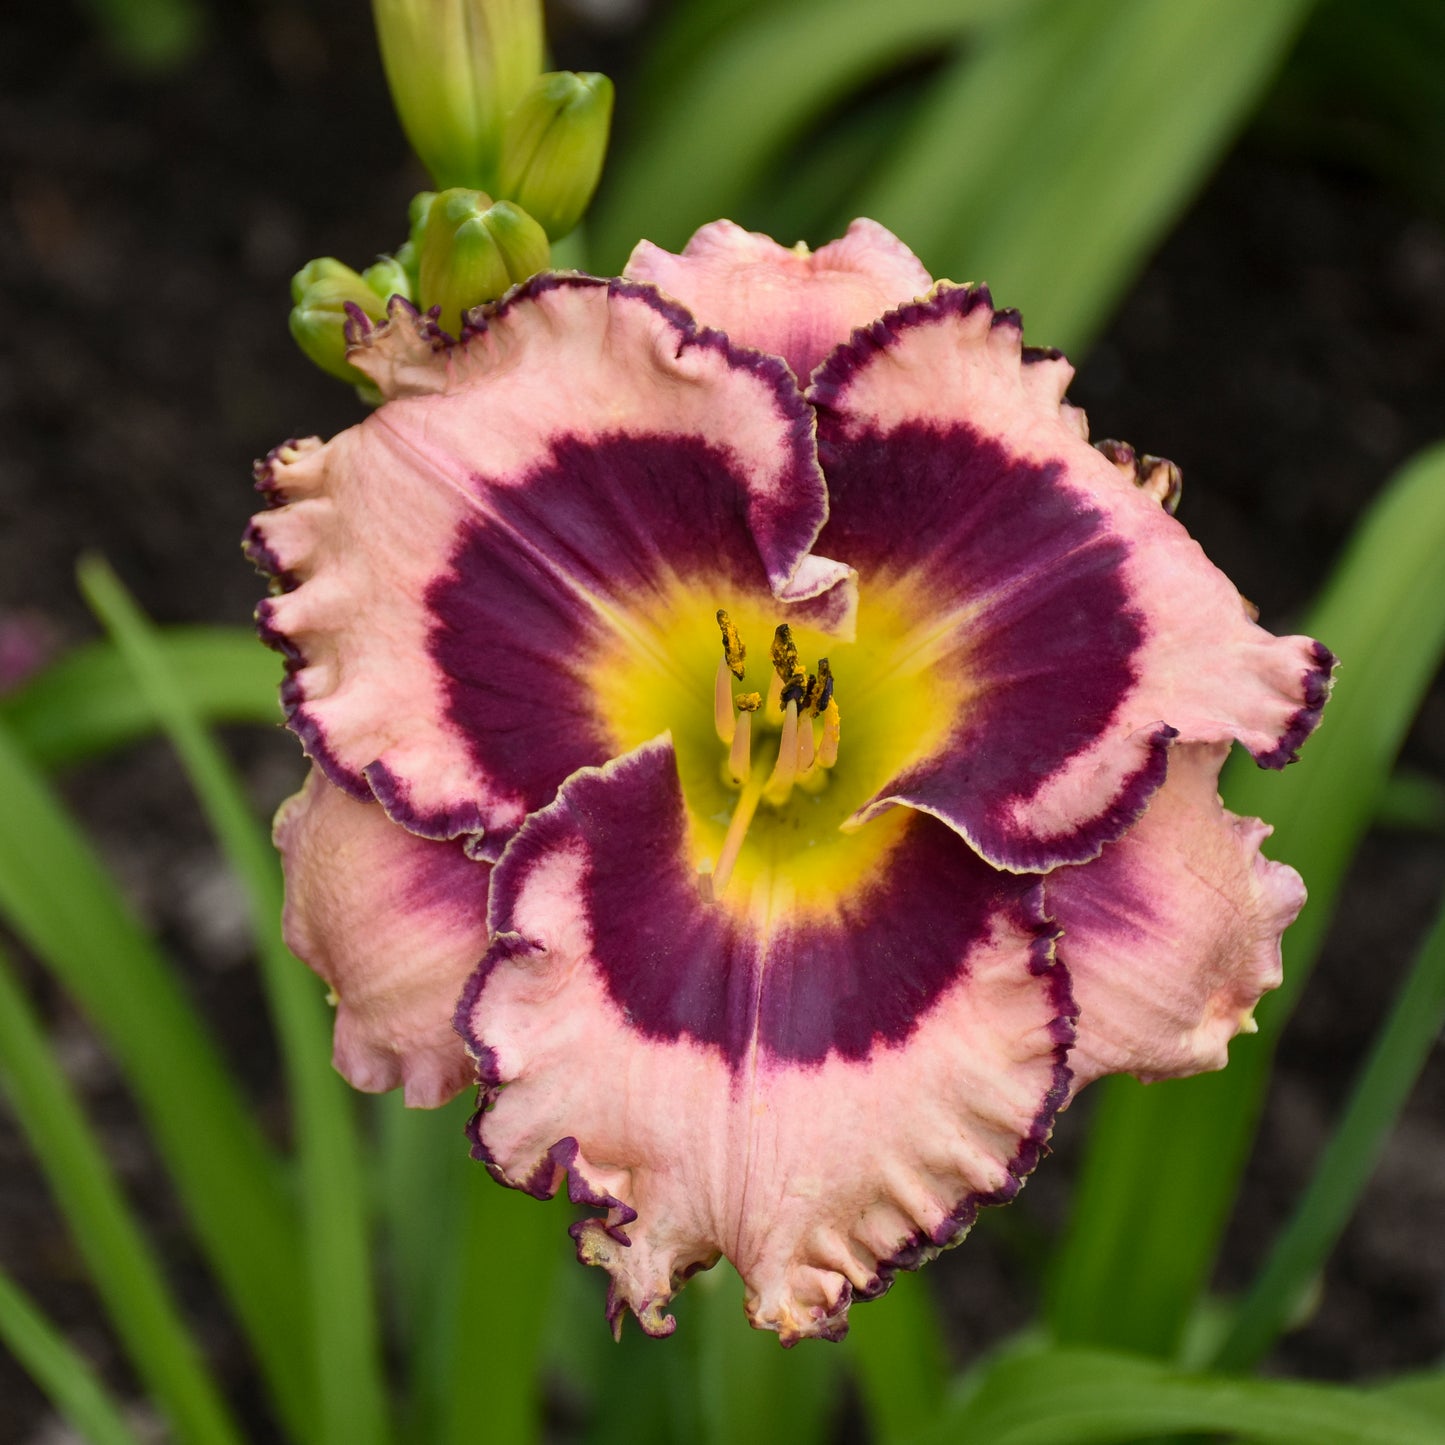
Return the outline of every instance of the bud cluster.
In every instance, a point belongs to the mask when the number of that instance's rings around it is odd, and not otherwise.
[[[613,87],[605,75],[541,71],[543,44],[540,0],[372,0],[387,79],[407,138],[441,188],[472,188],[521,206],[538,221],[550,240],[558,240],[576,227],[595,189],[605,155],[613,102]]]
[[[346,360],[349,307],[378,322],[393,295],[435,314],[442,329],[458,337],[467,310],[490,301],[550,264],[550,244],[576,228],[596,188],[605,156],[614,92],[608,77],[595,73],[541,72],[543,41],[540,0],[372,0],[387,80],[409,141],[443,189],[419,194],[411,203],[409,240],[361,273],[330,257],[311,262],[293,277],[290,330],[303,351],[322,369],[367,391],[366,381]]]

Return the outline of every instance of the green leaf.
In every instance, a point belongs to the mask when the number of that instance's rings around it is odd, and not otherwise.
[[[154,630],[103,561],[88,557],[80,566],[81,588],[133,672],[138,686],[169,737],[227,858],[241,880],[249,902],[268,1001],[281,1044],[295,1124],[305,1223],[305,1260],[319,1403],[319,1423],[309,1439],[321,1445],[375,1445],[389,1437],[373,1289],[366,1180],[352,1095],[331,1066],[331,1020],[320,984],[289,952],[279,938],[282,892],[278,861],[269,840],[252,815],[240,783],[174,679]]]
[[[1346,867],[1373,815],[1407,729],[1445,650],[1445,590],[1439,586],[1439,557],[1445,554],[1445,445],[1417,456],[1395,479],[1367,515],[1303,629],[1323,639],[1343,660],[1334,698],[1298,766],[1270,775],[1237,758],[1226,773],[1225,797],[1236,811],[1270,818],[1277,830],[1268,852],[1301,870],[1312,899],[1284,940],[1285,984],[1256,1010],[1261,1034],[1234,1043],[1229,1069],[1215,1075],[1145,1086],[1115,1078],[1101,1085],[1071,1227],[1053,1272],[1049,1316],[1055,1335],[1065,1342],[1108,1344],[1167,1356],[1177,1349],[1185,1322],[1207,1282],[1257,1123],[1277,1037],[1318,953]]]
[[[114,884],[66,813],[0,724],[0,796],[6,800],[0,830],[0,916],[70,991],[105,1039],[127,1077],[200,1243],[253,1343],[283,1418],[303,1440],[311,1407],[305,1330],[294,1284],[301,1270],[295,1218],[282,1168],[221,1062],[223,1055],[177,984],[175,971],[141,930]]]
[[[598,263],[608,270],[621,266],[634,243],[644,237],[676,250],[697,226],[741,209],[751,189],[788,144],[831,105],[904,60],[954,42],[982,21],[1019,7],[1015,0],[799,0],[792,4],[749,7],[738,23],[719,28],[694,64],[680,71],[632,126],[637,140],[615,156],[592,216],[590,235]]]
[[[380,1100],[383,1128],[383,1183],[401,1329],[410,1366],[412,1402],[404,1437],[439,1445],[475,1445],[479,1421],[485,1420],[493,1437],[510,1445],[528,1445],[541,1437],[544,1325],[558,1268],[571,1255],[566,1204],[545,1204],[493,1182],[483,1166],[470,1158],[463,1128],[475,1102],[464,1098],[438,1111],[406,1111],[398,1099]],[[479,1347],[478,1328],[486,1329],[485,1348]],[[599,1317],[589,1322],[602,1333]]]
[[[1376,1038],[1340,1122],[1332,1136],[1306,1192],[1245,1299],[1229,1333],[1211,1364],[1227,1372],[1255,1367],[1281,1333],[1338,1240],[1372,1174],[1393,1124],[1445,1022],[1445,914],[1442,910],[1395,1000],[1391,1012]]]
[[[34,761],[49,769],[79,762],[155,733],[160,723],[113,644],[100,640],[74,650],[13,694],[0,699],[0,719]],[[191,707],[210,722],[279,723],[277,688],[282,666],[277,656],[259,645],[252,629],[220,627],[175,627],[160,635],[159,644]]]
[[[68,1424],[90,1445],[140,1445],[139,1439],[130,1429],[93,1368],[71,1348],[57,1330],[7,1274],[0,1270],[0,1341],[45,1394]]]
[[[0,953],[0,1073],[7,1099],[43,1168],[128,1355],[183,1445],[241,1445],[242,1437],[192,1343],[191,1331],[178,1313],[153,1252],[136,1225],[95,1134],[91,1131],[66,1079],[47,1046],[44,1031],[11,972],[8,960]]]
[[[1434,1370],[1400,1377],[1374,1388],[1381,1396],[1410,1409],[1437,1423],[1445,1435],[1445,1371]]]
[[[850,1313],[850,1330],[843,1349],[859,1385],[875,1438],[883,1445],[908,1439],[937,1414],[945,1398],[947,1371],[940,1324],[925,1276],[904,1271],[881,1300],[855,1306]]]
[[[1429,774],[1409,768],[1401,768],[1386,782],[1379,799],[1376,814],[1377,826],[1440,834],[1445,834],[1445,782]]]
[[[915,1439],[917,1445],[957,1445],[962,1440],[998,1445],[1117,1445],[1166,1433],[1229,1434],[1271,1445],[1441,1445],[1441,1430],[1414,1411],[1371,1393],[1326,1385],[1191,1375],[1150,1360],[1089,1350],[1059,1350],[1008,1356],[986,1370],[976,1388]]]
[[[1023,311],[1031,339],[1078,352],[1091,340],[1134,275],[1211,171],[1283,60],[1310,8],[1310,0],[1053,0],[989,29],[941,75],[889,163],[872,173],[852,199],[849,213],[869,215],[898,232],[936,276],[987,281],[1000,302]]]

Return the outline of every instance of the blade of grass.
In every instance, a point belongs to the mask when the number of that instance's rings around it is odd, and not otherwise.
[[[945,1398],[948,1375],[939,1322],[926,1279],[922,1275],[901,1272],[886,1296],[875,1304],[855,1306],[850,1313],[850,1330],[844,1349],[858,1381],[875,1439],[882,1445],[907,1440],[936,1416]]]
[[[1445,1371],[1436,1370],[1402,1376],[1375,1387],[1377,1393],[1434,1421],[1445,1431]]]
[[[438,1445],[475,1445],[479,1420],[485,1419],[496,1440],[525,1445],[540,1438],[542,1422],[541,1361],[545,1319],[558,1266],[570,1252],[564,1205],[546,1205],[496,1184],[470,1156],[463,1130],[474,1103],[464,1098],[437,1112],[407,1111],[391,1099],[384,1100],[383,1165],[388,1208],[389,1254],[394,1262],[410,1371],[411,1409],[406,1437]]]
[[[1226,773],[1224,795],[1236,812],[1268,816],[1277,828],[1268,852],[1301,870],[1312,900],[1284,940],[1285,983],[1258,1008],[1259,1036],[1235,1043],[1229,1068],[1220,1074],[1148,1086],[1118,1078],[1101,1085],[1069,1233],[1051,1271],[1049,1320],[1056,1337],[1066,1342],[1104,1344],[1168,1356],[1176,1350],[1188,1315],[1205,1287],[1255,1130],[1278,1036],[1322,942],[1344,872],[1375,810],[1407,729],[1445,650],[1445,592],[1439,585],[1441,555],[1445,555],[1445,446],[1436,446],[1407,464],[1368,513],[1305,627],[1344,658],[1335,697],[1299,766],[1271,776],[1238,759]]]
[[[8,960],[0,952],[0,1079],[16,1116],[43,1169],[115,1327],[139,1375],[183,1445],[241,1445],[242,1437],[192,1342],[190,1330],[177,1311],[154,1254],[138,1228],[100,1146],[46,1042],[44,1031],[12,974]]]
[[[0,698],[0,718],[35,762],[50,770],[79,762],[155,733],[159,723],[113,644],[98,640],[73,651],[9,696]],[[281,716],[276,696],[281,669],[277,656],[258,646],[252,629],[221,627],[177,627],[167,629],[159,639],[171,670],[195,710],[208,721],[278,724]]]
[[[776,1438],[803,1445],[816,1445],[833,1425],[827,1404],[837,1398],[836,1380],[842,1362],[838,1352],[823,1342],[806,1341],[785,1352],[774,1335],[746,1327],[741,1280],[726,1262],[698,1277],[689,1287],[692,1299],[680,1298],[679,1330],[692,1327],[695,1347],[693,1388],[697,1393],[704,1445],[725,1445]]]
[[[68,1423],[90,1445],[141,1445],[91,1365],[75,1352],[45,1316],[5,1272],[0,1269],[0,1340]]]
[[[246,890],[269,1004],[281,1044],[295,1124],[305,1223],[305,1262],[310,1292],[313,1353],[317,1375],[319,1422],[307,1445],[378,1445],[389,1436],[372,1279],[366,1180],[352,1097],[330,1063],[330,1022],[320,986],[278,938],[282,896],[279,865],[268,838],[256,823],[236,776],[173,678],[153,628],[103,561],[93,557],[82,560],[79,573],[83,594],[121,652],[176,751],[217,839]]]
[[[1380,826],[1445,835],[1445,781],[1414,769],[1400,768],[1386,783],[1379,798],[1376,820]]]
[[[617,154],[591,218],[589,232],[603,275],[622,265],[635,242],[645,236],[666,247],[677,249],[698,225],[742,209],[750,191],[780,153],[815,118],[850,91],[913,55],[953,43],[971,28],[1000,13],[1018,8],[1018,0],[866,0],[799,0],[796,4],[753,7],[738,23],[720,29],[698,63],[681,72],[632,127],[641,140]]]
[[[870,215],[899,232],[935,275],[988,281],[1002,302],[1022,310],[1032,338],[1076,353],[1085,348],[1139,267],[1213,167],[1281,64],[1310,9],[1310,0],[1059,0],[986,31],[943,75],[887,165],[874,173],[851,201],[850,213]]]
[[[1240,1439],[1280,1445],[1440,1445],[1440,1429],[1422,1415],[1379,1394],[1327,1385],[1190,1375],[1157,1362],[1099,1351],[1060,1350],[1008,1356],[987,1369],[977,1387],[916,1438],[916,1445],[955,1445],[959,1441],[987,1442],[991,1445],[1117,1445],[1174,1431],[1209,1435],[1225,1431]]]
[[[303,1320],[293,1289],[300,1267],[295,1218],[279,1159],[264,1139],[222,1063],[220,1051],[177,984],[175,972],[139,927],[112,880],[58,801],[0,725],[0,795],[6,803],[0,834],[0,914],[32,951],[50,967],[106,1039],[132,1088],[198,1238],[250,1338],[282,1414],[296,1438],[305,1439],[311,1409]]]
[[[1350,1095],[1350,1100],[1303,1197],[1242,1304],[1229,1333],[1210,1365],[1231,1372],[1253,1369],[1281,1333],[1310,1283],[1324,1264],[1354,1210],[1382,1152],[1389,1132],[1445,1022],[1445,915],[1442,911],[1417,957]]]

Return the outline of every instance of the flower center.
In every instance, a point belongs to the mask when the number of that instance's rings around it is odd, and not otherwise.
[[[834,679],[827,657],[818,660],[816,673],[808,673],[801,664],[791,629],[787,623],[777,625],[771,648],[771,670],[766,698],[756,690],[734,694],[732,682],[746,679],[746,646],[725,608],[715,613],[722,638],[723,658],[718,662],[714,687],[714,724],[719,739],[727,750],[723,773],[729,786],[741,790],[718,856],[707,876],[713,897],[723,896],[760,803],[778,809],[787,804],[797,786],[814,793],[826,786],[828,773],[837,762],[842,720],[834,693]],[[777,741],[774,753],[768,733],[776,720]],[[754,757],[754,733],[758,733],[759,757]]]
[[[764,929],[793,927],[801,916],[839,919],[873,886],[909,823],[910,809],[893,808],[856,827],[853,815],[916,758],[939,748],[968,696],[966,685],[938,661],[938,622],[925,591],[881,578],[859,593],[856,630],[845,639],[813,625],[807,605],[783,603],[724,574],[682,578],[602,617],[597,648],[581,661],[592,697],[591,724],[602,730],[601,751],[615,757],[665,733],[672,739],[688,823],[689,862],[704,894],[728,911]],[[847,713],[847,746],[839,749],[839,698]]]

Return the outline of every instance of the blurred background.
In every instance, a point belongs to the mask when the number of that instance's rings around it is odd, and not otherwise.
[[[1385,477],[1445,430],[1445,10],[1428,0],[1200,6],[1197,32],[1165,22],[1166,2],[1029,3],[574,0],[548,7],[554,65],[608,72],[619,90],[613,152],[586,234],[591,269],[612,273],[642,235],[674,248],[718,213],[778,237],[823,244],[859,213],[895,227],[937,275],[990,282],[997,302],[1022,309],[1029,342],[1068,349],[1093,430],[1176,460],[1186,478],[1181,518],[1277,631],[1288,631]],[[358,0],[27,0],[0,15],[0,690],[96,629],[73,583],[77,555],[100,550],[157,621],[245,623],[263,587],[238,554],[254,458],[288,435],[331,434],[364,414],[360,402],[302,358],[287,335],[288,278],[313,255],[363,265],[404,238],[407,200],[427,183],[392,118],[366,6]],[[1356,862],[1318,972],[1285,1034],[1267,1116],[1226,1248],[1220,1285],[1246,1280],[1316,1157],[1354,1065],[1437,902],[1445,861],[1444,808],[1376,828]],[[66,774],[66,793],[157,934],[174,950],[253,1096],[280,1121],[276,1057],[259,992],[241,901],[162,742]],[[1276,1350],[1275,1369],[1345,1381],[1437,1362],[1445,1347],[1445,1061],[1436,1055],[1331,1266],[1311,1319]],[[1055,1159],[1016,1205],[931,1269],[955,1359],[965,1360],[1033,1315],[1032,1260],[1063,1219],[1088,1098],[1061,1122]],[[212,1357],[225,1362],[232,1340],[169,1189],[104,1050],[47,975],[25,973],[132,1197],[139,1201]],[[124,1391],[127,1375],[43,1182],[0,1104],[0,1260]],[[280,729],[232,738],[258,810],[268,811],[300,782],[300,750]],[[47,1404],[20,1371],[0,1356],[0,1445],[61,1441]],[[1436,688],[1405,750],[1416,779],[1445,778],[1445,697]],[[249,1385],[239,1361],[228,1383],[244,1402]]]

